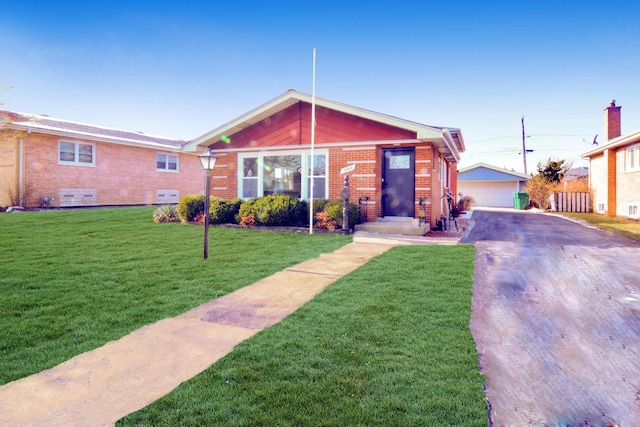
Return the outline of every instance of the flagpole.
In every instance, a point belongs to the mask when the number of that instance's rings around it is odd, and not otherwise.
[[[310,181],[309,214],[309,234],[313,234],[313,220],[314,216],[313,214],[314,192],[314,153],[315,131],[315,90],[316,68],[316,47],[313,50],[313,64],[312,81],[311,124],[311,138],[310,175]]]

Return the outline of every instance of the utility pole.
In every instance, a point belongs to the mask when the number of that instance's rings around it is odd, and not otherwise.
[[[524,168],[524,173],[526,176],[527,172],[527,167],[526,154],[527,152],[525,142],[525,135],[524,120],[524,116],[522,116],[522,149]]]

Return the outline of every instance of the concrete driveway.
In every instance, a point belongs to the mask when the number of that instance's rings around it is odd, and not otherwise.
[[[509,426],[543,425],[600,426],[605,425],[640,426],[640,242],[620,237],[552,215],[522,211],[478,211],[471,216],[472,228],[460,242],[474,244],[477,249],[471,321],[470,325],[478,350],[480,368],[485,378],[486,395],[489,405],[490,425]]]

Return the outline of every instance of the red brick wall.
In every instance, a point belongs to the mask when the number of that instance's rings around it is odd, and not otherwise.
[[[617,194],[616,185],[616,153],[615,149],[607,149],[605,153],[607,169],[607,208],[604,215],[612,217],[616,216],[617,202],[616,198]],[[625,166],[623,162],[621,166]]]
[[[232,199],[238,197],[238,182],[237,178],[238,170],[238,158],[237,153],[233,152],[222,153],[216,152],[218,158],[214,169],[211,176],[211,195],[217,197],[228,199]]]
[[[339,171],[346,166],[356,165],[356,169],[348,173],[350,188],[350,201],[357,204],[361,198],[360,208],[368,221],[373,221],[382,215],[381,197],[382,159],[382,149],[398,147],[391,144],[364,144],[360,145],[342,145],[329,148],[328,161],[329,199],[340,199],[345,177]],[[414,217],[419,217],[421,208],[425,213],[425,218],[433,226],[442,213],[440,209],[441,183],[437,175],[437,163],[433,166],[437,153],[429,143],[408,145],[416,148],[415,183],[415,208]],[[215,151],[218,158],[212,177],[212,195],[228,199],[237,197],[238,152],[233,151],[223,152]],[[451,179],[455,179],[455,165],[452,165]],[[423,199],[422,208],[418,204],[419,197]],[[305,151],[310,148],[305,145]]]
[[[17,193],[18,172],[19,146],[19,140],[20,136],[16,133],[7,130],[3,131],[0,130],[0,207],[6,207],[12,204],[10,194],[15,197]]]
[[[609,140],[617,137],[621,135],[621,106],[615,106],[615,101],[611,101],[610,105],[605,110],[605,129],[606,133],[605,138],[605,143]]]
[[[60,188],[96,188],[97,205],[153,204],[156,200],[156,190],[165,189],[178,190],[180,198],[187,194],[198,194],[204,190],[204,174],[196,154],[175,153],[160,150],[63,138],[69,141],[95,144],[96,166],[85,166],[63,165],[58,163],[58,146],[60,138],[55,136],[32,133],[24,137],[25,149],[25,181],[29,187],[29,206],[38,205],[43,195],[53,195],[55,198],[54,207],[60,203]],[[156,172],[156,153],[176,154],[179,159],[179,172]]]

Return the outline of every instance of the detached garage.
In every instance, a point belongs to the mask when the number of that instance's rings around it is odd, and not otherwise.
[[[490,207],[513,207],[513,192],[522,192],[527,180],[530,179],[528,175],[483,163],[480,163],[469,167],[458,170],[458,191],[463,195],[472,197],[475,201],[475,206]]]

